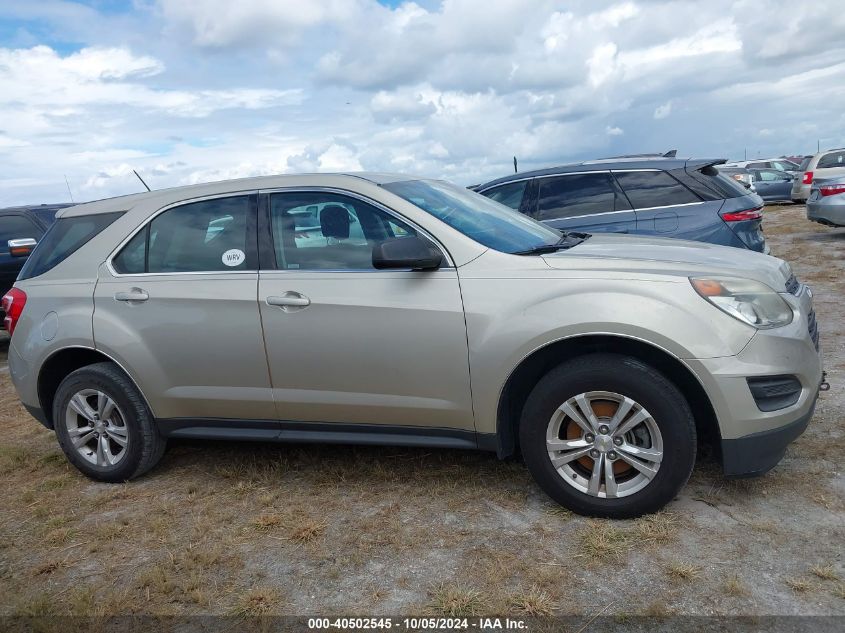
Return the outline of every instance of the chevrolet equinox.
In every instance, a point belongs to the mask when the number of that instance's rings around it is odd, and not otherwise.
[[[20,398],[32,415],[52,430],[70,462],[89,477],[108,482],[127,481],[151,469],[162,456],[168,438],[347,443],[465,448],[494,451],[502,458],[520,454],[540,487],[556,501],[581,514],[627,518],[660,509],[676,495],[692,473],[700,438],[713,441],[727,476],[759,475],[772,468],[807,425],[824,381],[811,293],[781,260],[751,251],[664,238],[559,232],[478,194],[447,183],[385,174],[338,174],[264,177],[183,187],[87,203],[65,209],[35,249],[3,302],[10,334],[9,369]]]

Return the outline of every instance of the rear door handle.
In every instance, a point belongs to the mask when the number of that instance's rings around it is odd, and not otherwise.
[[[275,306],[284,308],[303,308],[309,306],[311,302],[309,298],[295,292],[289,291],[280,296],[270,296],[266,298],[266,303],[271,306]]]
[[[114,294],[114,299],[123,302],[143,302],[148,300],[149,296],[147,292],[139,288],[133,288],[129,291],[125,292],[118,292]]]

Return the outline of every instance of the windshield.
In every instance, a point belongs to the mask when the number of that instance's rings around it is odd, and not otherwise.
[[[465,235],[487,247],[506,253],[515,253],[529,251],[541,246],[554,245],[560,241],[561,233],[482,195],[442,181],[428,181],[417,180],[388,183],[382,187],[434,216]]]

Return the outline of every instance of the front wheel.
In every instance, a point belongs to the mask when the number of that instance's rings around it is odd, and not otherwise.
[[[520,421],[520,444],[526,464],[540,487],[557,502],[579,514],[612,518],[629,518],[656,511],[674,498],[689,478],[695,461],[696,447],[695,423],[688,404],[676,386],[654,368],[632,357],[610,354],[592,354],[563,363],[541,379],[529,395]]]

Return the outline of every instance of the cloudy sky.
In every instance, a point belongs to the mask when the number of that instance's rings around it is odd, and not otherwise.
[[[676,148],[684,155],[733,157],[809,153],[817,147],[845,146],[845,12],[835,2],[782,0],[629,1],[455,0],[409,2],[357,0],[0,0],[0,205],[68,200],[68,185],[76,202],[133,192],[141,187],[130,170],[137,169],[153,188],[251,175],[301,171],[386,170],[442,177],[467,185],[511,172],[513,154],[525,169],[593,157]]]

